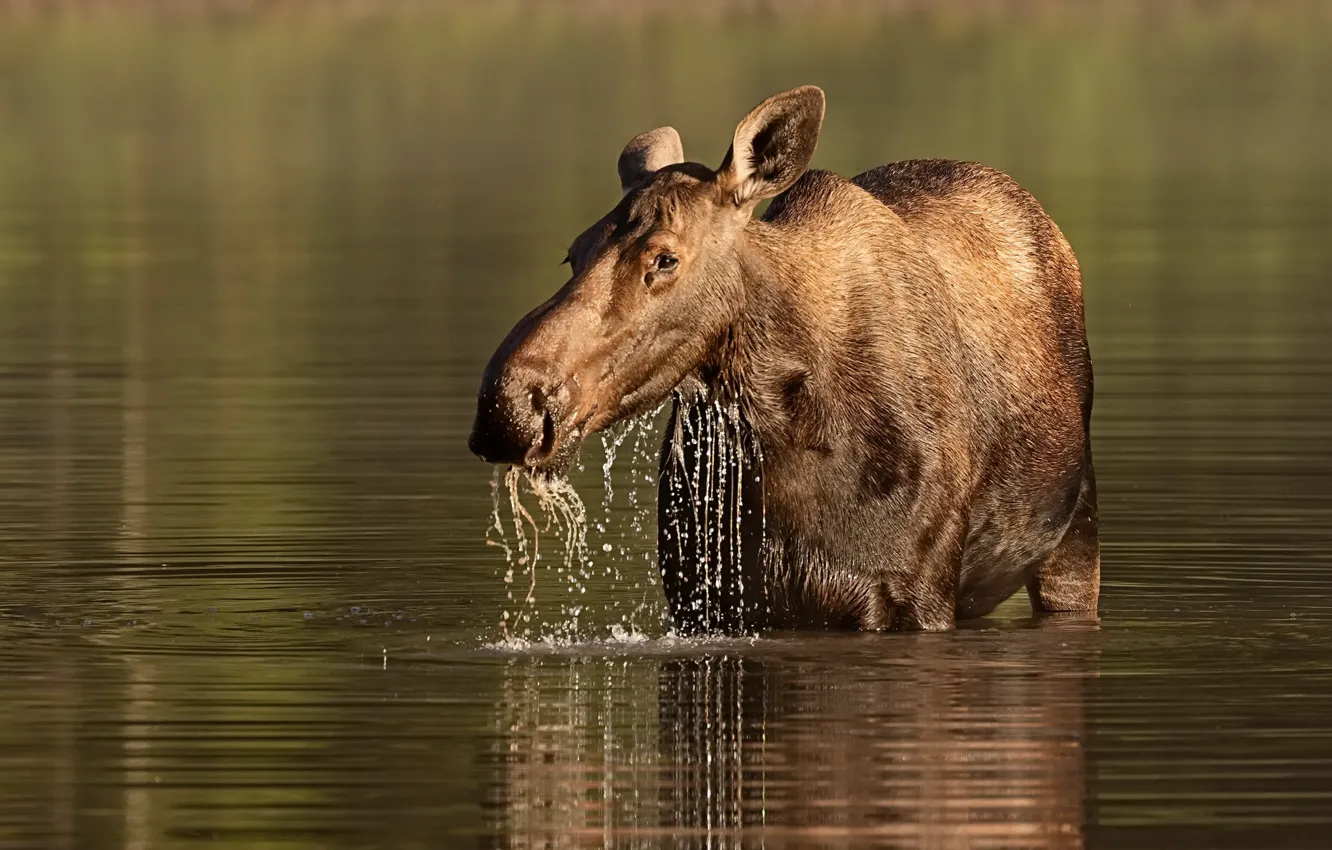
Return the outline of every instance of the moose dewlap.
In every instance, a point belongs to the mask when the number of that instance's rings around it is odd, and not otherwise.
[[[568,251],[571,279],[512,329],[485,368],[470,446],[484,460],[554,474],[565,470],[586,436],[675,398],[661,458],[658,554],[672,618],[677,630],[733,632],[775,628],[948,629],[960,618],[982,616],[1024,586],[1036,610],[1095,612],[1099,590],[1098,523],[1089,434],[1093,387],[1079,268],[1068,241],[1034,198],[1003,173],[974,163],[922,160],[888,164],[849,179],[809,168],[824,114],[824,92],[809,85],[767,99],[742,120],[719,168],[684,161],[678,133],[663,127],[632,139],[617,163],[624,195],[611,211],[576,238]],[[715,438],[724,433],[730,452],[719,466]],[[739,510],[713,504],[720,493]],[[772,198],[759,220],[754,207]]]

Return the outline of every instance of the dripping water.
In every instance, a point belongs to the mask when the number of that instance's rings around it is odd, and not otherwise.
[[[517,647],[536,641],[565,644],[591,637],[589,630],[608,629],[614,641],[636,640],[649,633],[660,634],[669,619],[660,593],[655,534],[660,436],[659,410],[615,426],[600,434],[601,463],[577,466],[578,480],[586,485],[599,465],[603,489],[600,510],[590,515],[571,479],[515,469],[497,470],[492,481],[492,513],[486,541],[504,553],[505,605],[498,622],[506,644]],[[748,458],[739,406],[701,394],[687,401],[678,397],[681,446],[672,447],[674,463],[682,463],[685,450],[696,462],[668,479],[665,495],[678,508],[671,513],[681,564],[687,551],[697,555],[698,592],[692,602],[706,631],[720,627],[719,607],[744,599],[744,578],[738,567],[744,554],[741,530],[746,512],[743,484]],[[746,628],[742,610],[739,625]],[[555,622],[548,618],[558,608]]]
[[[705,631],[737,628],[742,632],[756,624],[747,620],[744,570],[745,518],[757,514],[755,519],[763,523],[761,499],[745,506],[746,476],[754,474],[753,483],[760,486],[760,459],[752,440],[747,440],[740,404],[701,394],[686,404],[682,399],[676,441],[671,457],[676,466],[667,489],[671,503],[670,518],[676,550],[675,557],[694,592],[682,603],[693,612],[695,623]],[[761,534],[750,539],[763,540]]]
[[[614,592],[606,608],[615,621],[611,627],[613,636],[624,640],[660,625],[664,616],[653,589],[658,584],[654,542],[650,534],[654,519],[657,454],[659,442],[658,411],[628,421],[601,434],[605,459],[602,467],[604,488],[602,520],[596,525],[603,541],[600,547],[604,561],[603,574],[615,589],[629,592]],[[615,482],[617,461],[629,481],[617,490]],[[616,493],[623,494],[623,499],[617,502]]]
[[[556,573],[571,577],[575,575],[575,566],[588,562],[586,537],[587,523],[586,510],[576,490],[567,478],[528,472],[511,467],[504,472],[497,468],[492,479],[492,536],[488,533],[487,542],[502,549],[506,556],[506,607],[500,617],[500,627],[506,641],[531,639],[539,569],[543,555],[541,549],[543,534],[549,542],[552,530],[562,552]],[[577,634],[579,607],[566,604],[563,608],[566,617],[562,630],[569,635]],[[527,494],[535,496],[538,513],[545,518],[545,526],[540,526],[521,498]],[[527,580],[525,586],[516,586],[515,569],[521,570]],[[508,505],[509,526],[506,530],[503,508]],[[512,529],[512,544],[508,531]]]

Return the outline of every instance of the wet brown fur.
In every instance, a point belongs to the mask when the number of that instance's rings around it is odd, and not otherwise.
[[[1095,612],[1099,588],[1096,495],[1088,437],[1093,379],[1084,329],[1080,270],[1069,244],[1034,198],[1003,173],[979,164],[926,160],[895,163],[848,178],[805,169],[822,115],[822,93],[804,88],[769,100],[747,117],[722,168],[669,163],[642,174],[613,212],[579,237],[570,251],[575,280],[517,328],[488,369],[475,433],[485,435],[486,404],[509,411],[547,361],[567,364],[559,391],[533,390],[533,398],[561,398],[558,415],[534,401],[547,422],[578,422],[575,438],[651,407],[674,388],[679,395],[662,458],[658,552],[673,619],[682,631],[816,626],[873,629],[947,629],[959,618],[982,616],[1024,585],[1036,610]],[[690,399],[699,391],[739,409],[749,453],[743,484],[751,509],[736,534],[745,540],[743,563],[710,565],[689,529],[690,513],[667,497],[701,462],[683,427],[697,412]],[[729,570],[746,591],[702,592],[717,570]],[[746,214],[767,187],[783,187],[760,220]],[[654,264],[663,251],[678,255],[678,267],[657,280]],[[536,462],[561,457],[558,446],[544,444]]]

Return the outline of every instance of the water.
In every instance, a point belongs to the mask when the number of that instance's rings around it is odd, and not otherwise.
[[[1290,3],[1214,14],[1110,4],[1095,11],[876,13],[850,3],[837,12],[632,13],[601,7],[284,7],[270,13],[0,12],[0,588],[0,847],[744,846],[1322,848],[1332,819],[1332,352],[1332,203],[1332,28],[1324,10]],[[692,157],[717,164],[736,121],[763,96],[808,81],[827,89],[830,109],[815,164],[850,174],[884,161],[928,155],[979,159],[1009,170],[1038,195],[1070,238],[1084,266],[1098,396],[1094,430],[1104,538],[1102,622],[1030,624],[1024,599],[948,635],[790,635],[703,643],[662,637],[663,603],[652,573],[656,432],[637,427],[617,446],[611,493],[601,487],[605,448],[591,440],[574,479],[587,514],[586,553],[570,581],[558,546],[537,572],[532,640],[506,642],[499,618],[525,599],[528,576],[487,543],[492,475],[464,447],[481,366],[512,321],[560,284],[566,242],[618,198],[613,160],[630,135],[670,121]],[[578,608],[575,639],[542,641],[546,624],[567,623]]]

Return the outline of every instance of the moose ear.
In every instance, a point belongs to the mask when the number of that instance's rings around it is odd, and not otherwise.
[[[655,172],[665,167],[683,162],[683,152],[680,138],[676,130],[670,127],[661,127],[639,135],[630,140],[620,155],[617,166],[623,192],[627,192]]]
[[[825,108],[825,95],[819,87],[804,86],[770,97],[753,110],[738,124],[731,148],[717,173],[719,182],[731,195],[735,204],[741,206],[778,195],[795,183],[808,167],[816,148]]]

